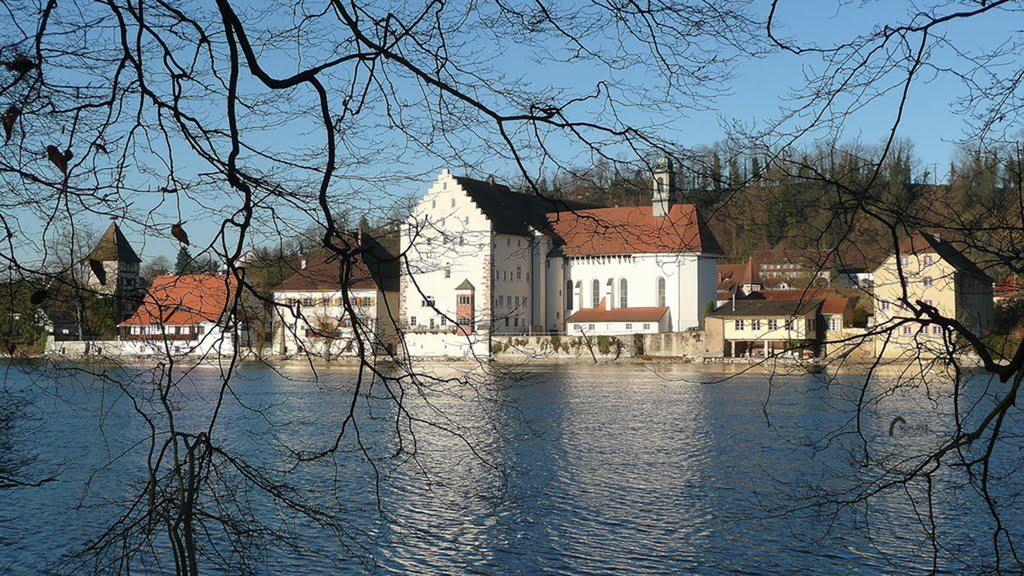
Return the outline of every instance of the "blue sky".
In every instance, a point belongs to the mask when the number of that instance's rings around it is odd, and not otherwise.
[[[711,109],[670,119],[664,134],[686,147],[714,144],[724,136],[723,124],[734,122],[764,124],[778,117],[788,95],[801,87],[803,75],[820,63],[812,57],[800,57],[776,51],[769,56],[740,63],[726,93],[711,102]],[[935,171],[942,177],[946,173],[957,140],[964,136],[965,123],[950,111],[950,104],[964,91],[956,81],[947,77],[932,78],[926,73],[910,92],[909,103],[898,134],[913,142],[922,167]],[[787,2],[782,0],[777,17],[777,32],[803,43],[832,44],[869,31],[874,26],[904,16],[913,4],[897,1],[845,3],[839,11],[831,2],[804,0]],[[960,24],[954,23],[941,31],[964,50],[989,47],[1013,33],[1009,21],[998,12]],[[846,124],[842,139],[874,144],[883,139],[895,115],[895,99],[887,96],[862,109]],[[498,62],[509,76],[520,76],[536,86],[559,86],[588,78],[589,70],[573,70],[562,67],[538,67],[520,58],[512,50]],[[441,159],[416,154],[403,164],[389,162],[372,168],[375,172],[421,173],[426,177],[443,166]],[[500,178],[514,176],[516,168],[507,162],[490,160],[485,151],[469,154],[476,176],[493,173]],[[276,147],[300,146],[312,136],[294,130],[283,129],[262,137]],[[146,238],[145,257],[161,254],[172,257],[178,246],[169,238]],[[200,243],[207,243],[217,228],[212,219],[190,223],[190,234]],[[568,163],[581,162],[581,148],[561,141],[552,151]],[[414,194],[426,188],[427,182],[422,179],[396,184],[388,193]],[[949,54],[938,51],[934,62],[940,65],[955,64]],[[767,2],[759,2],[753,11],[762,18],[766,13]],[[641,123],[656,118],[643,118],[643,110],[633,112]],[[634,75],[631,80],[641,82],[658,80]],[[129,237],[136,242],[142,241],[129,230]],[[463,172],[462,167],[453,166],[454,171]]]

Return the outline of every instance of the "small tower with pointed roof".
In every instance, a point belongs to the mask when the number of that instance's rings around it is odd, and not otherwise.
[[[676,176],[672,160],[668,155],[664,153],[655,164],[654,170],[652,202],[654,216],[666,216],[676,202]]]
[[[90,289],[101,295],[117,298],[118,320],[123,320],[132,314],[138,302],[139,294],[139,277],[141,260],[115,222],[112,222],[88,256],[89,263],[87,284]]]

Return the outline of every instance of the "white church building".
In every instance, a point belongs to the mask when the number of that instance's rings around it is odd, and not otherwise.
[[[675,178],[670,159],[660,162],[653,179],[651,205],[597,208],[578,203],[513,192],[506,185],[453,175],[445,169],[414,208],[402,229],[401,322],[412,354],[462,355],[482,348],[471,344],[485,341],[489,335],[540,333],[599,335],[678,331],[700,327],[709,302],[715,302],[717,281],[716,262],[724,254],[696,206],[675,203]]]

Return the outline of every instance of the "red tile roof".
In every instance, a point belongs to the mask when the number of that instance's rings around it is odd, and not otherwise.
[[[678,204],[672,206],[667,217],[654,216],[652,205],[591,209],[548,213],[548,221],[551,228],[565,243],[563,250],[566,256],[614,255],[646,253],[704,253],[723,254],[722,250],[707,224],[695,206]]]
[[[191,275],[169,275],[156,277],[139,307],[131,317],[118,325],[122,326],[162,324],[167,325],[190,325],[205,322],[215,322],[220,319],[231,301],[237,281],[232,277],[214,274],[193,274]]]
[[[824,300],[824,303],[822,309],[822,314],[841,314],[845,313],[849,305],[849,299],[842,297],[829,297]]]
[[[628,307],[609,310],[601,308],[586,308],[578,310],[565,321],[570,323],[593,322],[658,322],[668,311],[668,307]]]

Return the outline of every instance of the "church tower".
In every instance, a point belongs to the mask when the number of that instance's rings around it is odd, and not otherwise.
[[[676,203],[676,176],[672,160],[668,155],[662,155],[655,165],[654,170],[652,203],[653,207],[653,212],[655,216],[666,216],[671,209],[672,205]]]
[[[139,277],[141,260],[115,222],[112,222],[89,255],[88,287],[100,295],[116,298],[118,322],[133,314],[139,299]]]

